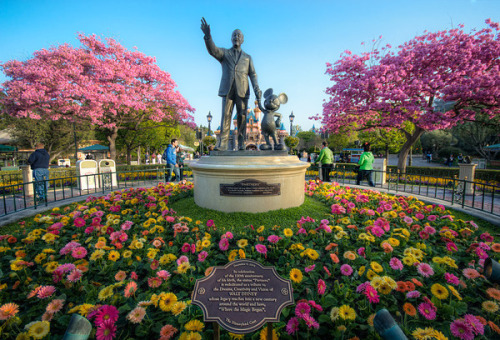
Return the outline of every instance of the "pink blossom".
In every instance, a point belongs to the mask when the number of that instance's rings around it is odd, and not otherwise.
[[[205,251],[203,251],[198,254],[198,261],[200,262],[204,262],[208,256],[208,253]]]
[[[68,273],[67,280],[71,282],[76,282],[80,280],[82,276],[82,271],[81,271],[77,269],[73,269],[69,274]]]
[[[353,270],[351,266],[347,264],[343,264],[340,269],[342,275],[349,276],[353,273]]]
[[[293,335],[294,334],[299,330],[299,319],[296,317],[292,317],[288,322],[286,326],[286,330],[289,335]]]
[[[257,252],[263,254],[267,256],[267,250],[266,246],[261,244],[257,244],[256,246],[255,244],[255,248]]]
[[[219,243],[219,246],[220,250],[225,251],[229,248],[229,242],[227,238],[222,238]]]
[[[83,247],[80,246],[73,249],[71,253],[72,257],[77,258],[75,259],[80,259],[84,258],[87,254],[87,250]]]
[[[321,279],[320,280],[319,278],[317,287],[318,289],[318,294],[321,295],[325,294],[326,287],[326,283]]]
[[[403,269],[403,265],[401,261],[398,258],[392,257],[389,263],[392,269],[397,270],[401,270]]]
[[[189,260],[187,256],[183,255],[184,256],[180,256],[177,260],[176,262],[178,266],[185,262],[189,263]]]
[[[274,244],[278,243],[280,239],[282,238],[276,235],[270,235],[267,240],[271,243]]]
[[[161,270],[157,272],[156,275],[166,281],[171,275],[168,271],[164,270]]]
[[[307,274],[308,273],[314,270],[315,268],[315,264],[314,264],[312,265],[311,265],[305,268],[304,270]]]

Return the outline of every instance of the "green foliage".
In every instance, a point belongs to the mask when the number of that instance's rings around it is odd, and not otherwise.
[[[310,131],[304,131],[297,133],[297,135],[296,135],[299,139],[300,140],[297,148],[300,150],[308,150],[315,147],[320,148],[321,146],[321,141],[322,143],[321,137],[315,134],[314,132]]]
[[[299,139],[299,138],[291,136],[287,136],[285,139],[285,145],[291,150],[295,149],[298,145],[300,140]]]
[[[179,216],[185,216],[204,221],[213,219],[216,225],[234,228],[240,228],[251,225],[258,227],[262,225],[270,226],[277,225],[284,227],[294,226],[297,221],[297,216],[316,216],[315,219],[324,216],[326,219],[330,212],[328,207],[312,198],[306,197],[304,203],[299,207],[272,211],[264,213],[227,213],[201,208],[194,203],[194,197],[183,199],[169,205]]]
[[[454,155],[455,161],[456,159],[458,154],[463,153],[463,152],[464,151],[459,148],[452,146],[448,146],[439,150],[438,155],[438,157],[442,158],[446,158],[450,156],[450,155]]]
[[[354,146],[355,141],[360,139],[359,134],[353,127],[345,127],[340,129],[338,133],[332,134],[329,135],[328,140],[329,147],[335,152],[340,153],[342,149]]]
[[[456,141],[450,131],[444,130],[433,130],[435,131],[426,132],[422,135],[420,139],[422,146],[423,150],[431,150],[434,152],[439,152],[439,150],[443,148],[451,145],[457,142]]]
[[[215,145],[216,143],[216,138],[212,136],[205,136],[203,139],[203,143],[205,147],[207,147],[211,145]]]
[[[406,138],[405,134],[399,129],[376,129],[372,131],[364,131],[359,133],[359,139],[366,143],[366,141],[370,142],[372,150],[375,152],[398,153],[401,148],[405,142]]]
[[[467,153],[472,154],[477,154],[486,159],[494,159],[497,153],[488,151],[485,147],[496,144],[500,142],[500,137],[498,133],[500,129],[500,118],[499,116],[491,118],[481,114],[476,114],[475,121],[456,125],[451,131],[453,135],[458,141],[457,146],[458,146]]]

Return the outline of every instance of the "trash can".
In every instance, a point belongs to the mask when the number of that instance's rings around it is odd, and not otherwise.
[[[108,159],[104,159],[99,161],[99,169],[100,187],[106,190],[110,190],[114,187],[117,187],[116,164],[114,160]]]
[[[379,184],[381,185],[386,184],[387,158],[377,158],[374,160],[373,167],[373,180],[374,184]]]
[[[76,168],[77,181],[79,190],[83,190],[94,189],[98,187],[97,176],[97,162],[93,160],[81,160],[77,161]]]

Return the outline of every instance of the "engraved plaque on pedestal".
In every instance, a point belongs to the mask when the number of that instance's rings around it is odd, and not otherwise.
[[[269,184],[265,182],[253,179],[247,179],[242,181],[231,184],[220,184],[220,195],[223,196],[272,196],[281,195],[281,187],[280,183],[274,184]]]
[[[278,275],[274,267],[265,267],[253,260],[242,259],[231,262],[223,267],[215,267],[209,276],[197,280],[192,295],[192,304],[197,305],[202,309],[205,322],[216,322],[225,329],[231,332],[239,334],[249,333],[258,330],[267,322],[278,322],[283,308],[294,304],[292,286],[290,280],[285,280]]]

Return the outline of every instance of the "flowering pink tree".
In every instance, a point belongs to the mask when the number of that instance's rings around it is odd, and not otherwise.
[[[398,128],[405,134],[407,139],[400,152],[398,168],[405,172],[407,156],[411,147],[425,131],[452,127],[459,122],[475,120],[476,111],[480,111],[491,117],[499,113],[500,81],[500,42],[499,25],[487,19],[488,28],[469,33],[463,32],[463,27],[418,36],[398,47],[396,51],[391,51],[391,45],[355,56],[347,50],[334,65],[328,63],[326,73],[330,75],[334,85],[325,91],[330,95],[329,101],[325,102],[322,117],[318,117],[329,132],[336,132],[343,126],[358,126],[362,129],[383,128]],[[412,122],[416,128],[411,133],[403,128],[404,122]],[[437,106],[437,102],[454,104]]]
[[[156,60],[137,51],[129,51],[112,39],[106,39],[106,43],[94,35],[88,36],[80,34],[78,38],[83,46],[75,48],[67,44],[34,52],[33,58],[23,61],[12,60],[0,65],[6,75],[11,78],[1,85],[0,90],[5,92],[6,96],[0,100],[7,114],[17,117],[29,117],[37,119],[65,119],[75,122],[88,121],[105,130],[110,145],[111,157],[115,160],[116,152],[115,142],[119,129],[148,120],[159,122],[176,122],[194,127],[194,120],[191,114],[194,110],[178,91],[175,91],[176,85],[168,73],[162,70],[155,64]]]

